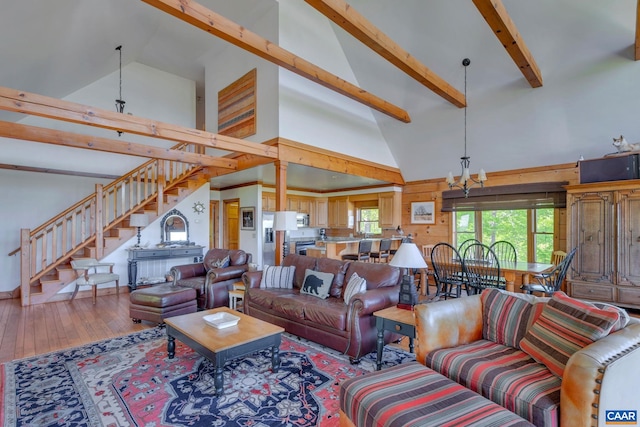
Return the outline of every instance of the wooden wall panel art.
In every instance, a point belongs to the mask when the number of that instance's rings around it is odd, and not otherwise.
[[[218,92],[218,133],[224,135],[240,138],[246,137],[256,133],[256,79],[257,71],[255,68],[225,88]]]

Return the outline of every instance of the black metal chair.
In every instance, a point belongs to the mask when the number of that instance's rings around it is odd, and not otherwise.
[[[360,241],[358,247],[358,254],[346,254],[341,256],[342,260],[363,261],[367,261],[367,262],[371,259],[370,256],[372,245],[372,240],[364,239]]]
[[[447,243],[443,242],[435,245],[431,252],[431,261],[434,272],[434,276],[437,288],[436,295],[442,296],[446,299],[450,297],[460,298],[463,286],[468,291],[464,278],[463,262],[456,248]]]
[[[379,245],[378,252],[371,252],[370,255],[374,262],[380,262],[384,260],[384,262],[388,262],[390,256],[391,246],[392,242],[391,239],[381,239]]]
[[[506,263],[506,262],[515,264],[517,261],[517,252],[515,248],[511,243],[507,241],[501,240],[502,241],[497,241],[490,245],[490,249],[494,252],[499,262]]]
[[[490,288],[506,289],[506,280],[501,276],[500,269],[500,264],[494,251],[489,247],[481,243],[475,243],[468,246],[463,255],[463,262],[467,283],[470,291],[475,294],[481,292],[483,289]]]
[[[533,276],[537,283],[526,284],[521,286],[521,290],[529,294],[533,294],[533,292],[538,292],[542,293],[546,296],[551,296],[556,292],[560,290],[577,248],[572,249],[562,261],[551,270]]]
[[[463,257],[467,247],[473,244],[480,243],[482,243],[476,239],[468,239],[463,242],[459,245],[457,250],[460,255]]]

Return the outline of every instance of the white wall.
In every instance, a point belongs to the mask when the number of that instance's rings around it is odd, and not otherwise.
[[[0,284],[0,292],[9,292],[19,287],[19,276],[20,260],[19,255],[8,257],[8,253],[19,247],[20,228],[33,229],[81,199],[94,192],[96,183],[106,184],[105,179],[4,170],[0,170],[0,216],[4,219],[0,228],[0,270],[4,272],[4,279]],[[123,97],[127,103],[125,111],[130,111],[137,115],[193,128],[195,121],[195,83],[142,65],[135,63],[123,68]],[[66,170],[122,175],[148,159],[138,157],[131,157],[101,153],[97,154],[90,151],[0,138],[3,148],[2,163]],[[117,72],[71,94],[65,99],[87,105],[113,110],[117,94]],[[119,140],[116,132],[33,117],[21,121],[26,124],[73,131],[85,134],[100,135]],[[131,135],[125,134],[119,139],[129,141],[150,141],[145,143],[161,145],[157,140],[153,141]],[[121,253],[113,256],[119,258],[118,270],[125,273],[120,276],[126,278],[126,257]],[[200,196],[208,209],[208,194]],[[208,219],[206,239],[200,240],[208,247]],[[176,144],[163,142],[168,147]]]

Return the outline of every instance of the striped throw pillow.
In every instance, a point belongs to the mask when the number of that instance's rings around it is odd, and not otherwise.
[[[483,311],[483,338],[490,341],[503,345],[515,348],[519,348],[519,342],[526,335],[528,322],[532,308],[532,304],[528,301],[513,294],[497,289],[484,289],[481,296]]]
[[[276,288],[289,289],[293,289],[293,281],[295,270],[295,266],[290,266],[286,267],[282,266],[271,266],[265,265],[260,284],[260,288],[264,288],[271,289]]]
[[[520,343],[520,348],[538,362],[543,364],[555,375],[561,378],[565,367],[569,359],[575,352],[607,335],[619,320],[619,313],[611,310],[600,309],[591,304],[571,298],[560,291],[555,293],[543,309],[539,317],[531,327]]]
[[[349,304],[352,297],[358,293],[366,291],[367,287],[366,280],[358,275],[355,271],[351,276],[345,288],[344,292],[344,296],[343,296],[345,304]]]

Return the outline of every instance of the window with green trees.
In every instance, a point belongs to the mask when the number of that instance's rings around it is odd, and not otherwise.
[[[364,234],[381,234],[382,231],[379,225],[379,211],[378,207],[374,207],[364,208],[358,208],[358,220],[357,229],[359,233]]]
[[[540,262],[549,263],[553,250],[554,208],[545,208],[543,209],[499,210],[471,211],[455,211],[455,243],[457,247],[467,239],[474,238],[489,246],[496,241],[505,240],[512,243],[516,249],[519,261]]]

